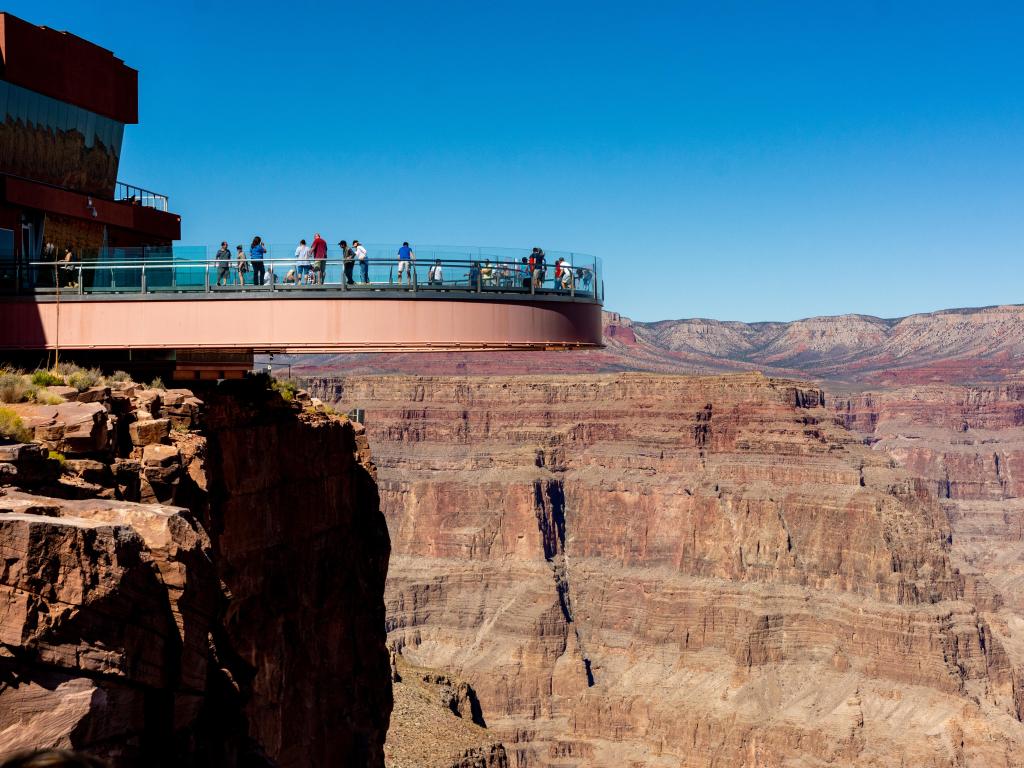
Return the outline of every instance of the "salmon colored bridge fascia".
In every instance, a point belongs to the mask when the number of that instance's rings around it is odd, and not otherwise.
[[[177,298],[169,300],[82,299],[60,300],[9,299],[0,303],[0,349],[40,350],[139,349],[245,349],[260,352],[378,351],[434,351],[480,349],[534,349],[600,346],[602,342],[601,305],[595,302],[420,298],[326,298],[265,297],[224,300]]]

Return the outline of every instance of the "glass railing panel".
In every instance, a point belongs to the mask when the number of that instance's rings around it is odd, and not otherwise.
[[[95,253],[83,253],[83,258],[66,265],[63,261],[25,265],[28,277],[22,281],[31,289],[49,293],[58,287],[83,293],[183,293],[263,289],[274,290],[300,289],[320,285],[329,290],[348,286],[340,248],[329,249],[326,261],[299,262],[293,245],[269,245],[264,260],[265,286],[253,286],[252,259],[245,259],[250,270],[240,275],[235,250],[231,252],[227,274],[222,273],[215,255],[218,249],[196,246],[129,248],[110,247]],[[354,290],[456,290],[489,293],[538,293],[548,295],[598,297],[601,289],[601,264],[597,258],[575,253],[547,252],[544,272],[531,274],[522,249],[482,248],[463,246],[419,246],[413,262],[399,262],[397,245],[369,245],[365,262],[354,261],[351,266],[351,284]],[[0,258],[0,282],[12,267]]]

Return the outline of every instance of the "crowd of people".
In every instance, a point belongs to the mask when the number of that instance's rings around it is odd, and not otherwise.
[[[280,259],[268,261],[268,249],[261,237],[255,235],[247,251],[239,244],[231,254],[227,241],[223,241],[214,258],[217,286],[247,285],[247,275],[252,274],[251,284],[259,286],[274,283],[297,285],[325,285],[328,260],[328,244],[319,232],[308,242],[302,238],[294,252],[294,260],[282,277],[275,273],[274,262],[280,267]],[[520,263],[500,261],[493,263],[489,259],[467,261],[464,278],[469,287],[540,288],[547,286],[549,269],[553,272],[552,286],[557,289],[590,291],[594,274],[589,267],[574,266],[561,256],[550,266],[543,248],[534,247],[529,255],[522,257]],[[341,257],[343,278],[345,285],[356,285],[355,268],[359,266],[359,277],[362,284],[370,284],[370,261],[366,247],[359,240],[353,239],[351,245],[345,240],[338,241]],[[397,285],[412,285],[415,279],[416,254],[407,241],[396,252]],[[446,285],[442,259],[436,259],[427,272],[427,285],[438,287]]]

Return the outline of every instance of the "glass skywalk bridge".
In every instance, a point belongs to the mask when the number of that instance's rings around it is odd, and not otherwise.
[[[254,285],[255,263],[240,271],[234,247],[226,265],[207,247],[108,249],[98,253],[21,264],[0,259],[0,310],[10,321],[0,324],[0,350],[170,351],[182,354],[208,350],[224,353],[301,352],[573,349],[600,346],[603,287],[600,259],[576,253],[546,253],[546,269],[530,271],[528,249],[416,247],[416,257],[401,275],[396,245],[369,246],[365,271],[358,261],[348,267],[335,246],[321,263],[311,258],[308,272],[295,256],[295,246],[270,246],[263,260],[264,283]]]

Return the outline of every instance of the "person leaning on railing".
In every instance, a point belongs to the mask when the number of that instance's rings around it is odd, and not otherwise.
[[[398,282],[400,286],[403,282],[403,274],[407,272],[409,285],[411,286],[413,281],[413,276],[412,271],[415,258],[415,254],[406,240],[398,251]]]

